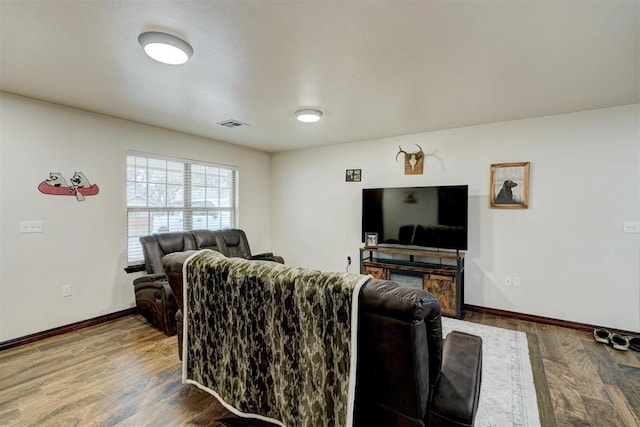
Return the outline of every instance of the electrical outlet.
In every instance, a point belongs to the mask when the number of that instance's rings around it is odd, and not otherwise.
[[[521,287],[521,278],[517,276],[514,276],[513,279],[513,286],[518,288]]]
[[[510,276],[505,276],[504,283],[505,281],[505,286],[509,287],[513,286],[512,281],[512,277]]]
[[[62,296],[65,297],[70,297],[72,294],[72,288],[71,284],[67,284],[62,286]]]
[[[349,256],[347,256],[347,264],[350,265],[351,265],[351,257]]]

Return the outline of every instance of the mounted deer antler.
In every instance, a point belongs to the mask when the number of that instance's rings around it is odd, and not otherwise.
[[[398,160],[398,156],[402,153],[404,154],[405,166],[405,174],[422,174],[423,172],[424,154],[422,148],[418,144],[414,144],[421,150],[413,153],[409,153],[405,151],[399,145],[399,151],[396,155],[396,161]]]

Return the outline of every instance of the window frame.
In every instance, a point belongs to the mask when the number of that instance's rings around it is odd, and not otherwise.
[[[141,236],[162,232],[187,231],[193,229],[195,222],[197,228],[205,228],[213,230],[228,228],[237,228],[239,213],[238,207],[239,189],[239,167],[229,165],[128,150],[126,154],[126,164],[125,191],[127,207],[127,225],[126,229],[127,249],[127,264],[125,272],[144,271],[144,258],[139,240]],[[181,171],[177,176],[174,169],[173,179],[182,174],[182,183],[177,183],[169,178],[170,162],[180,164]],[[164,161],[164,180],[158,181],[149,171],[155,170],[157,174],[162,168],[150,166],[150,160],[156,163]],[[151,200],[149,193],[152,186],[156,191],[164,186],[164,196],[160,194],[161,203]],[[144,159],[143,176],[136,173],[138,159]],[[157,217],[161,217],[166,213],[166,221],[159,221],[164,225],[156,229],[154,225]],[[129,222],[135,213],[140,213],[140,224],[133,225]],[[181,193],[177,201],[170,200],[169,192],[170,187],[174,192]],[[133,157],[133,176],[129,173]],[[144,190],[139,194],[137,188],[138,184]],[[194,197],[194,194],[204,194],[204,197]],[[194,206],[194,202],[205,206]],[[138,200],[130,205],[132,199]]]

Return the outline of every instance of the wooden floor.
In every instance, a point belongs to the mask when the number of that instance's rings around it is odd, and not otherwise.
[[[182,385],[175,337],[168,337],[150,326],[137,314],[110,322],[0,352],[0,426],[215,426],[220,419],[226,419],[227,425],[234,425],[233,418],[213,397],[192,386]],[[640,426],[640,352],[621,352],[595,342],[589,333],[469,312],[465,320],[527,332],[542,426]]]
[[[538,400],[538,407],[542,427],[565,426],[624,427],[640,426],[640,352],[615,350],[608,346],[595,342],[591,333],[530,322],[468,312],[464,320],[503,328],[527,332],[530,356]]]

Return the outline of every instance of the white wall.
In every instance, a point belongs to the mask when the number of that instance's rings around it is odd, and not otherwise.
[[[135,306],[131,282],[137,275],[125,273],[126,247],[125,153],[127,149],[240,166],[240,226],[246,230],[254,252],[271,250],[286,257],[287,264],[330,270],[344,270],[347,255],[353,258],[352,271],[357,271],[360,242],[361,188],[368,187],[468,184],[470,188],[469,221],[470,229],[466,276],[466,303],[488,307],[636,331],[640,330],[640,234],[622,234],[623,220],[640,220],[640,110],[639,105],[449,130],[282,153],[274,156],[224,143],[88,113],[0,93],[0,342]],[[488,208],[489,164],[516,161],[531,161],[531,195],[529,210],[497,210]],[[100,186],[101,192],[79,204],[73,197],[45,196],[36,187],[52,170],[68,175],[79,169]],[[438,157],[427,157],[423,176],[404,176],[402,164],[394,161],[399,144],[411,151],[415,142]],[[44,234],[19,234],[19,220],[44,220]],[[359,183],[344,182],[345,169],[362,168],[363,180]],[[504,275],[521,276],[522,288],[505,288]],[[73,297],[61,297],[61,285],[73,284]]]
[[[640,234],[624,234],[622,230],[624,220],[640,220],[640,154],[639,105],[492,124],[282,153],[273,157],[273,250],[285,257],[286,263],[326,270],[345,270],[347,255],[353,258],[352,271],[358,271],[358,249],[361,245],[361,188],[469,184],[469,249],[466,255],[465,300],[467,304],[636,331],[640,330]],[[490,210],[488,202],[490,163],[531,161],[530,204],[527,210]],[[414,151],[416,144],[436,156],[426,158],[424,175],[405,176],[402,164],[394,160],[400,143],[405,150]],[[345,182],[345,169],[362,169],[362,183]],[[505,275],[521,277],[521,288],[504,287]]]
[[[126,265],[126,149],[239,166],[240,170],[240,226],[247,231],[253,251],[260,252],[271,249],[269,218],[262,213],[270,211],[271,158],[269,154],[228,144],[4,94],[0,94],[0,309],[0,342],[136,306],[132,281],[138,274],[126,274],[123,269]],[[91,182],[99,185],[100,193],[80,203],[73,197],[42,195],[36,187],[51,171],[60,172],[68,179],[75,171],[84,171]],[[20,220],[43,220],[44,232],[40,234],[19,234]],[[62,284],[72,284],[73,297],[62,298]]]

